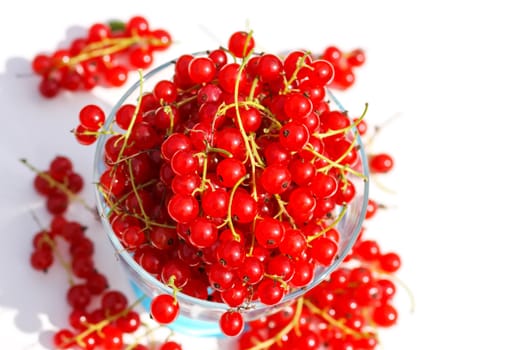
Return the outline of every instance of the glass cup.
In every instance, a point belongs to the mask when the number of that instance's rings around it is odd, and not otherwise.
[[[292,302],[320,283],[343,262],[357,238],[363,222],[368,200],[368,181],[355,177],[354,186],[356,191],[355,196],[349,204],[343,218],[337,225],[340,235],[337,255],[333,264],[327,267],[317,267],[312,282],[307,286],[288,292],[280,302],[275,305],[269,306],[257,301],[249,303],[242,311],[245,321],[253,320],[276,312]],[[111,224],[108,219],[110,208],[103,195],[96,185],[96,191],[97,205],[105,232],[115,250],[124,272],[129,279],[134,292],[140,297],[144,297],[143,304],[147,311],[152,297],[159,294],[172,294],[172,289],[142,268],[133,258],[133,253],[127,251],[113,231]],[[194,336],[218,336],[222,334],[218,325],[218,321],[221,315],[231,308],[226,304],[197,298],[187,295],[182,292],[177,292],[177,300],[180,306],[180,314],[170,327],[177,331]],[[160,80],[172,80],[174,75],[174,66],[177,60],[171,60],[151,70],[129,88],[115,105],[108,116],[105,126],[106,130],[113,123],[115,114],[122,105],[129,103],[136,103],[140,92],[147,92],[152,90],[156,82]],[[110,135],[101,135],[97,142],[94,169],[94,183],[98,183],[101,175],[107,167],[104,160],[104,146]],[[355,169],[368,179],[368,169],[364,147],[358,134],[354,129],[353,133],[357,139],[358,155],[358,162]],[[344,112],[344,108],[331,92],[327,90],[326,98],[340,110]],[[192,56],[206,55],[205,51]]]

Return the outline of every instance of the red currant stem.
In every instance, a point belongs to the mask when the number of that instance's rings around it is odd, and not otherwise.
[[[362,333],[355,330],[346,326],[343,320],[336,320],[326,312],[316,306],[315,304],[308,300],[305,300],[304,303],[307,308],[313,313],[318,315],[326,321],[331,325],[343,331],[345,334],[350,335],[358,339],[367,338],[374,335],[371,333]]]
[[[165,224],[153,221],[149,221],[150,226],[153,227],[157,227],[171,229],[176,229],[177,226],[175,225]],[[136,214],[129,213],[126,215],[129,215],[131,217],[136,218],[140,220],[141,220],[141,217],[144,222],[144,220],[140,215]]]
[[[175,280],[176,278],[173,274],[169,279],[167,285],[167,286],[172,288],[172,295],[174,299],[174,300],[173,304],[175,305],[178,303],[177,298],[177,292],[178,294],[181,290],[175,284]]]
[[[111,128],[107,130],[101,129],[97,131],[87,130],[86,130],[80,133],[77,133],[75,129],[70,130],[70,132],[76,135],[96,136],[105,135],[118,135],[118,133],[114,132]]]
[[[138,71],[140,84],[139,85],[139,94],[137,102],[136,107],[133,114],[128,128],[124,136],[123,144],[119,152],[117,159],[117,161],[121,159],[123,155],[125,149],[127,145],[127,142],[133,129],[135,123],[139,112],[139,108],[142,100],[143,93],[143,89],[144,81],[142,71],[140,68]]]
[[[55,242],[54,242],[50,239],[51,243],[50,241],[51,248],[59,263],[63,268],[66,271],[67,277],[68,282],[70,286],[73,286],[75,283],[72,270],[71,265],[67,263],[65,259],[62,255],[57,246]]]
[[[306,66],[305,63],[306,58],[310,55],[310,52],[305,52],[305,53],[297,62],[296,67],[289,80],[286,80],[286,77],[285,80],[284,89],[282,93],[285,94],[289,93],[291,89],[290,88],[292,82],[297,79],[297,76],[300,69]]]
[[[348,208],[348,207],[345,203],[342,207],[340,212],[337,218],[329,225],[319,232],[317,234],[309,236],[306,239],[307,243],[309,243],[314,240],[322,236],[327,232],[333,228],[337,226],[338,223],[342,220],[345,215]]]
[[[273,217],[275,218],[279,217],[279,219],[282,215],[282,214],[286,215],[289,220],[289,221],[294,228],[296,228],[296,226],[294,220],[288,212],[287,213],[286,206],[286,202],[284,202],[279,194],[274,194],[274,198],[275,198],[279,206],[279,212]]]
[[[89,60],[96,57],[100,57],[113,54],[126,49],[136,44],[149,44],[165,46],[167,45],[155,37],[148,37],[144,38],[137,35],[130,36],[132,37],[118,38],[106,38],[98,42],[91,43],[84,48],[78,55],[71,57],[68,61],[63,63],[63,65],[71,67],[76,65],[81,62]]]
[[[232,158],[233,156],[233,154],[226,150],[221,148],[211,147],[207,147],[207,152],[214,152],[219,153],[224,155],[228,158]]]
[[[379,189],[385,192],[392,194],[396,194],[397,192],[383,184],[378,178],[377,174],[371,174],[371,176],[370,176],[372,180],[377,186]]]
[[[287,334],[295,328],[295,332],[300,336],[300,331],[298,326],[300,319],[302,313],[303,305],[306,302],[303,297],[297,299],[295,307],[295,312],[293,317],[291,321],[284,327],[273,337],[265,341],[259,343],[252,347],[246,350],[260,350],[267,349],[271,346],[276,343],[281,346],[281,339]]]
[[[82,339],[86,336],[94,332],[98,332],[106,326],[115,320],[121,317],[126,315],[129,311],[134,309],[135,307],[139,305],[146,296],[142,294],[142,296],[129,306],[123,310],[113,315],[108,316],[107,318],[99,322],[94,324],[90,324],[85,330],[78,334],[72,339],[67,339],[66,344],[74,341],[83,348],[87,347]]]
[[[235,84],[234,93],[234,97],[235,109],[238,127],[243,139],[248,157],[250,161],[251,166],[252,180],[252,194],[253,198],[257,198],[257,191],[255,181],[256,178],[255,173],[257,164],[252,149],[251,149],[249,140],[245,130],[243,124],[240,114],[239,95],[240,78],[239,77],[247,62],[246,57],[241,64],[239,68],[239,72]]]
[[[253,30],[250,30],[247,35],[244,46],[243,51],[243,56],[246,57],[250,55],[251,53],[252,52],[248,52],[249,43],[251,40],[253,36]]]
[[[230,152],[226,150],[221,148],[217,148],[209,146],[209,143],[206,143],[206,151],[197,154],[199,157],[203,157],[203,165],[201,185],[197,188],[196,188],[192,194],[199,192],[203,193],[206,188],[206,184],[210,184],[210,182],[207,178],[208,162],[208,152],[214,152],[222,154],[228,157],[228,158],[232,158],[234,156]]]
[[[360,172],[356,171],[349,166],[340,164],[340,162],[348,152],[350,152],[353,146],[351,145],[347,151],[337,160],[339,161],[334,161],[320,153],[314,150],[310,143],[305,149],[316,156],[326,161],[329,165],[322,167],[317,170],[322,172],[330,170],[333,167],[352,174],[364,180],[365,182],[368,181],[368,177]]]
[[[348,148],[339,158],[335,160],[335,164],[336,163],[340,164],[343,159],[356,147],[357,139],[356,135],[354,135],[354,137],[351,143]],[[361,147],[359,146],[357,146],[357,147]]]
[[[228,109],[232,108],[236,108],[237,106],[242,107],[253,107],[257,109],[262,112],[263,117],[268,119],[272,121],[279,129],[283,125],[277,120],[272,112],[267,108],[255,100],[249,100],[241,101],[237,103],[233,103],[221,105],[217,113],[218,114],[224,114]]]
[[[257,162],[256,161],[256,166],[258,166],[262,168],[264,168],[264,162],[261,158],[257,150],[259,147],[256,142],[254,138],[255,133],[254,135],[252,132],[249,137],[249,141],[251,146],[251,150]]]
[[[240,241],[240,235],[236,232],[232,219],[232,205],[234,196],[236,191],[243,181],[249,178],[249,175],[244,176],[238,180],[232,188],[228,204],[228,209],[226,221],[232,233],[234,240],[239,241]]]
[[[210,144],[214,144],[214,139],[216,128],[216,123],[220,115],[218,111],[220,110],[220,105],[216,114],[215,112],[215,114],[212,121],[210,139],[209,137],[209,142],[206,143],[206,147],[210,147]],[[229,156],[229,157],[233,157],[233,155]]]
[[[251,235],[251,239],[249,251],[248,250],[247,256],[251,256],[253,255],[253,251],[255,247],[256,239],[255,235]],[[255,226],[256,220],[258,219],[257,215],[253,222],[253,226]]]
[[[149,151],[148,150],[144,150],[120,158],[113,162],[109,161],[108,162],[109,165],[117,165],[123,162],[126,162],[141,154],[145,153],[149,153]],[[120,135],[122,139],[124,136],[124,135]],[[117,142],[119,141],[114,141]]]
[[[49,246],[49,248],[54,249],[55,247],[55,243],[54,241],[49,234],[49,231],[45,230],[42,230],[43,234],[43,239],[38,242],[38,248],[42,248],[45,245]]]
[[[168,113],[168,114],[170,118],[170,123],[167,135],[171,135],[173,133],[174,123],[174,117],[172,108],[168,105],[167,105],[163,107],[164,111],[164,112]]]
[[[195,190],[192,194],[192,196],[195,192],[199,191],[198,192],[202,193],[205,191],[206,185],[208,182],[207,176],[208,164],[208,158],[206,154],[205,153],[203,163],[203,167],[201,179],[201,184],[198,189],[197,187]]]
[[[127,162],[129,173],[130,181],[133,193],[134,193],[138,203],[143,219],[144,222],[146,226],[145,229],[150,229],[151,227],[150,221],[151,221],[146,212],[143,205],[142,201],[139,196],[138,189],[134,180],[132,165],[131,160],[127,161]]]
[[[289,286],[280,276],[273,274],[264,273],[264,277],[270,278],[271,279],[277,282],[286,290],[290,289],[289,288]]]
[[[343,188],[341,189],[345,190],[349,185],[349,181],[350,182],[346,175],[344,170],[343,169],[339,169],[339,173],[338,178],[339,179],[343,182]]]
[[[122,195],[117,201],[113,202],[112,202],[108,193],[103,190],[101,185],[99,183],[98,188],[99,190],[104,197],[105,201],[109,204],[110,208],[110,209],[107,215],[111,214],[112,212],[116,212],[117,214],[121,214],[122,212],[117,210],[118,205],[127,199],[126,198],[133,192],[129,192]],[[155,180],[151,180],[147,182],[138,186],[136,186],[137,190],[147,187],[155,183]],[[133,213],[125,213],[128,215],[141,219],[143,222],[144,220],[141,216],[132,214]]]
[[[249,94],[247,100],[249,101],[253,101],[255,93],[259,79],[257,76],[253,79]]]
[[[340,134],[345,134],[349,132],[353,129],[357,127],[357,126],[365,117],[367,113],[369,104],[366,101],[364,109],[360,117],[356,119],[348,126],[344,128],[334,130],[330,130],[326,132],[322,133],[314,133],[313,135],[318,138],[322,139],[323,138],[332,136]]]
[[[20,159],[20,162],[26,166],[40,177],[47,181],[52,187],[56,187],[61,191],[66,194],[69,200],[78,202],[89,211],[95,215],[95,217],[98,217],[98,214],[96,210],[88,205],[83,198],[77,195],[70,190],[65,184],[58,181],[53,178],[53,177],[46,173],[41,171],[31,164],[25,159]]]
[[[198,96],[196,95],[194,95],[177,102],[176,102],[172,104],[174,107],[178,109],[179,107],[196,99],[197,99]],[[193,89],[189,89],[190,91],[196,88],[191,88]]]
[[[54,255],[57,259],[62,267],[63,267],[67,274],[67,279],[70,286],[72,286],[75,284],[74,277],[70,264],[68,264],[58,248],[56,243],[49,234],[50,232],[46,229],[44,227],[36,215],[32,210],[31,215],[33,219],[39,227],[42,232],[44,232],[43,241],[42,243],[49,245]]]

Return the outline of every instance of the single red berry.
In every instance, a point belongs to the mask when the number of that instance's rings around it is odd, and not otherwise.
[[[325,237],[319,237],[311,242],[310,255],[311,253],[312,258],[324,266],[330,266],[334,260],[336,256],[338,251],[338,247],[336,242],[329,238]]]
[[[220,327],[223,333],[228,336],[235,336],[239,335],[242,331],[244,327],[244,321],[242,316],[240,312],[234,311],[228,311],[222,314],[219,321]]]
[[[259,59],[257,70],[261,81],[265,82],[269,82],[274,81],[280,77],[281,77],[281,74],[283,66],[282,60],[277,56],[272,54],[263,54]]]
[[[220,161],[217,165],[216,172],[220,185],[228,188],[232,187],[246,175],[246,169],[244,165],[240,160],[233,158],[227,158]]]
[[[167,209],[170,216],[174,220],[178,223],[189,223],[198,216],[199,209],[199,205],[197,200],[193,196],[187,195],[176,194],[169,200]]]
[[[41,75],[45,75],[53,68],[53,64],[52,59],[48,55],[42,54],[38,54],[33,58],[32,65],[32,69],[36,74]]]
[[[59,94],[60,88],[60,84],[56,79],[44,77],[41,81],[39,85],[39,91],[43,97],[50,98],[52,98]]]
[[[310,137],[308,130],[303,124],[295,121],[293,121],[286,124],[281,128],[279,136],[279,140],[282,145],[288,150],[292,152],[296,152],[302,150],[308,142]]]
[[[378,153],[380,154],[376,154],[369,156],[369,167],[371,172],[374,173],[387,173],[393,168],[394,164],[393,158],[388,154],[386,153]]]
[[[32,252],[30,257],[30,261],[31,265],[35,270],[42,271],[46,272],[51,265],[53,264],[54,258],[52,250],[48,249],[37,249]]]
[[[215,78],[216,70],[216,66],[212,59],[208,57],[194,57],[190,62],[188,66],[188,74],[191,80],[196,84],[207,83],[211,81]]]
[[[228,43],[228,47],[229,51],[231,51],[233,55],[239,58],[246,57],[253,49],[255,45],[254,39],[251,34],[244,31],[239,31],[232,34],[229,39]]]
[[[68,349],[74,345],[75,343],[75,335],[71,330],[67,329],[60,329],[54,334],[53,339],[53,343],[56,347],[58,349]]]
[[[88,30],[88,34],[87,36],[88,42],[92,43],[93,42],[97,42],[109,37],[111,33],[111,30],[108,25],[101,23],[94,23]]]
[[[130,51],[129,56],[129,61],[132,66],[136,68],[145,69],[151,66],[153,62],[153,56],[152,51],[148,49],[143,47],[136,47]]]
[[[91,104],[85,106],[80,110],[79,114],[79,118],[80,124],[87,130],[92,131],[96,131],[104,124],[105,120],[105,113],[100,107],[96,105]]]
[[[375,308],[372,313],[372,318],[373,322],[379,326],[384,327],[388,327],[392,326],[396,323],[398,316],[397,310],[392,305],[388,304],[382,304]]]
[[[46,208],[50,213],[54,215],[58,215],[62,214],[67,210],[69,202],[69,198],[68,197],[65,193],[61,192],[56,192],[49,195],[46,200]]]
[[[257,221],[255,227],[254,232],[256,239],[259,244],[265,248],[277,248],[283,240],[284,236],[284,228],[282,224],[279,220],[269,217],[267,217]]]
[[[70,305],[75,309],[82,309],[86,307],[90,303],[91,299],[91,294],[87,285],[83,284],[77,284],[70,287],[67,293],[67,300]]]
[[[121,65],[116,65],[112,67],[105,70],[104,75],[107,82],[110,86],[117,87],[123,86],[127,80],[128,76],[128,69]]]
[[[150,310],[151,317],[156,321],[161,324],[167,324],[173,322],[178,315],[180,307],[178,303],[172,295],[166,294],[161,294],[156,296],[152,300]]]
[[[78,143],[82,145],[90,145],[96,142],[97,138],[97,134],[87,129],[82,125],[79,124],[75,129],[74,131],[74,135]]]
[[[392,273],[398,271],[401,265],[401,261],[400,256],[396,253],[392,252],[388,252],[379,256],[379,262],[381,269],[382,269],[387,272]]]
[[[165,50],[171,45],[172,41],[171,36],[166,30],[160,29],[156,29],[151,32],[151,36],[155,38],[156,40],[151,43],[150,46],[153,50],[157,51],[161,51]]]
[[[257,289],[259,298],[261,302],[266,305],[274,305],[281,301],[284,295],[284,290],[283,286],[279,281],[269,278],[264,278],[258,285]]]
[[[103,348],[107,350],[117,350],[122,349],[123,345],[123,334],[122,330],[111,324],[108,324],[102,328],[100,338],[101,336]]]
[[[362,66],[365,62],[366,58],[364,50],[357,48],[359,49],[355,49],[346,55],[346,59],[348,64],[351,66]]]
[[[142,16],[134,16],[130,18],[126,24],[126,31],[128,34],[135,35],[139,35],[141,36],[149,32],[149,24],[147,20]]]

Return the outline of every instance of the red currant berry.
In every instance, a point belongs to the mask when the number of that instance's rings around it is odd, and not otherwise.
[[[219,321],[220,327],[223,333],[228,336],[235,336],[239,335],[242,331],[244,327],[244,321],[242,316],[240,312],[234,311],[229,311],[222,314]]]
[[[372,319],[378,326],[385,327],[391,327],[396,323],[398,316],[397,310],[393,306],[389,304],[384,304],[375,308],[372,313]]]
[[[215,76],[216,72],[216,67],[214,63],[211,58],[207,57],[194,57],[190,62],[188,66],[188,74],[191,80],[196,84],[207,83],[213,80]]]
[[[228,44],[228,48],[231,53],[235,56],[239,58],[246,57],[253,49],[255,45],[254,39],[251,34],[244,31],[239,31],[232,34],[229,39]]]
[[[80,123],[86,130],[92,131],[96,131],[104,124],[105,120],[105,114],[103,110],[99,106],[90,104],[83,107],[79,113],[79,117]]]
[[[371,172],[376,173],[386,173],[390,171],[393,167],[394,165],[393,159],[389,154],[383,153],[378,153],[380,154],[375,154],[369,157],[369,167]]]
[[[178,315],[180,307],[178,303],[172,295],[166,294],[161,294],[154,297],[151,302],[150,311],[151,317],[156,321],[161,324],[168,324],[174,321]]]

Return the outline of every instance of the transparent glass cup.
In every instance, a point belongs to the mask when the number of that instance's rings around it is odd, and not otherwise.
[[[241,310],[245,321],[253,320],[276,312],[292,302],[320,283],[343,262],[357,238],[363,222],[368,200],[368,182],[355,176],[354,185],[356,193],[354,198],[348,205],[344,216],[337,225],[340,236],[337,255],[333,264],[327,267],[317,267],[312,282],[305,287],[288,292],[281,301],[275,305],[269,306],[257,301],[252,302]],[[97,142],[94,169],[94,180],[96,192],[97,207],[101,217],[102,225],[116,253],[125,273],[138,297],[145,297],[143,303],[147,311],[152,297],[159,294],[172,294],[172,289],[142,268],[134,259],[132,254],[126,250],[114,232],[108,219],[109,207],[103,195],[98,189],[97,184],[106,167],[104,160],[104,145],[110,135],[101,135]],[[192,336],[220,336],[221,332],[218,326],[218,321],[221,315],[230,308],[227,304],[204,300],[187,295],[182,292],[177,292],[177,300],[180,306],[180,314],[174,323],[169,326],[176,330]],[[173,80],[175,59],[154,68],[128,89],[109,113],[105,126],[107,128],[114,120],[115,114],[122,105],[129,103],[136,103],[141,90],[145,92],[152,91],[155,83],[161,80]],[[357,138],[358,156],[358,165],[354,168],[368,179],[368,168],[365,151],[358,133],[353,131]],[[330,103],[342,111],[346,110],[329,90],[326,95]],[[205,55],[205,53],[195,53],[193,56]]]

